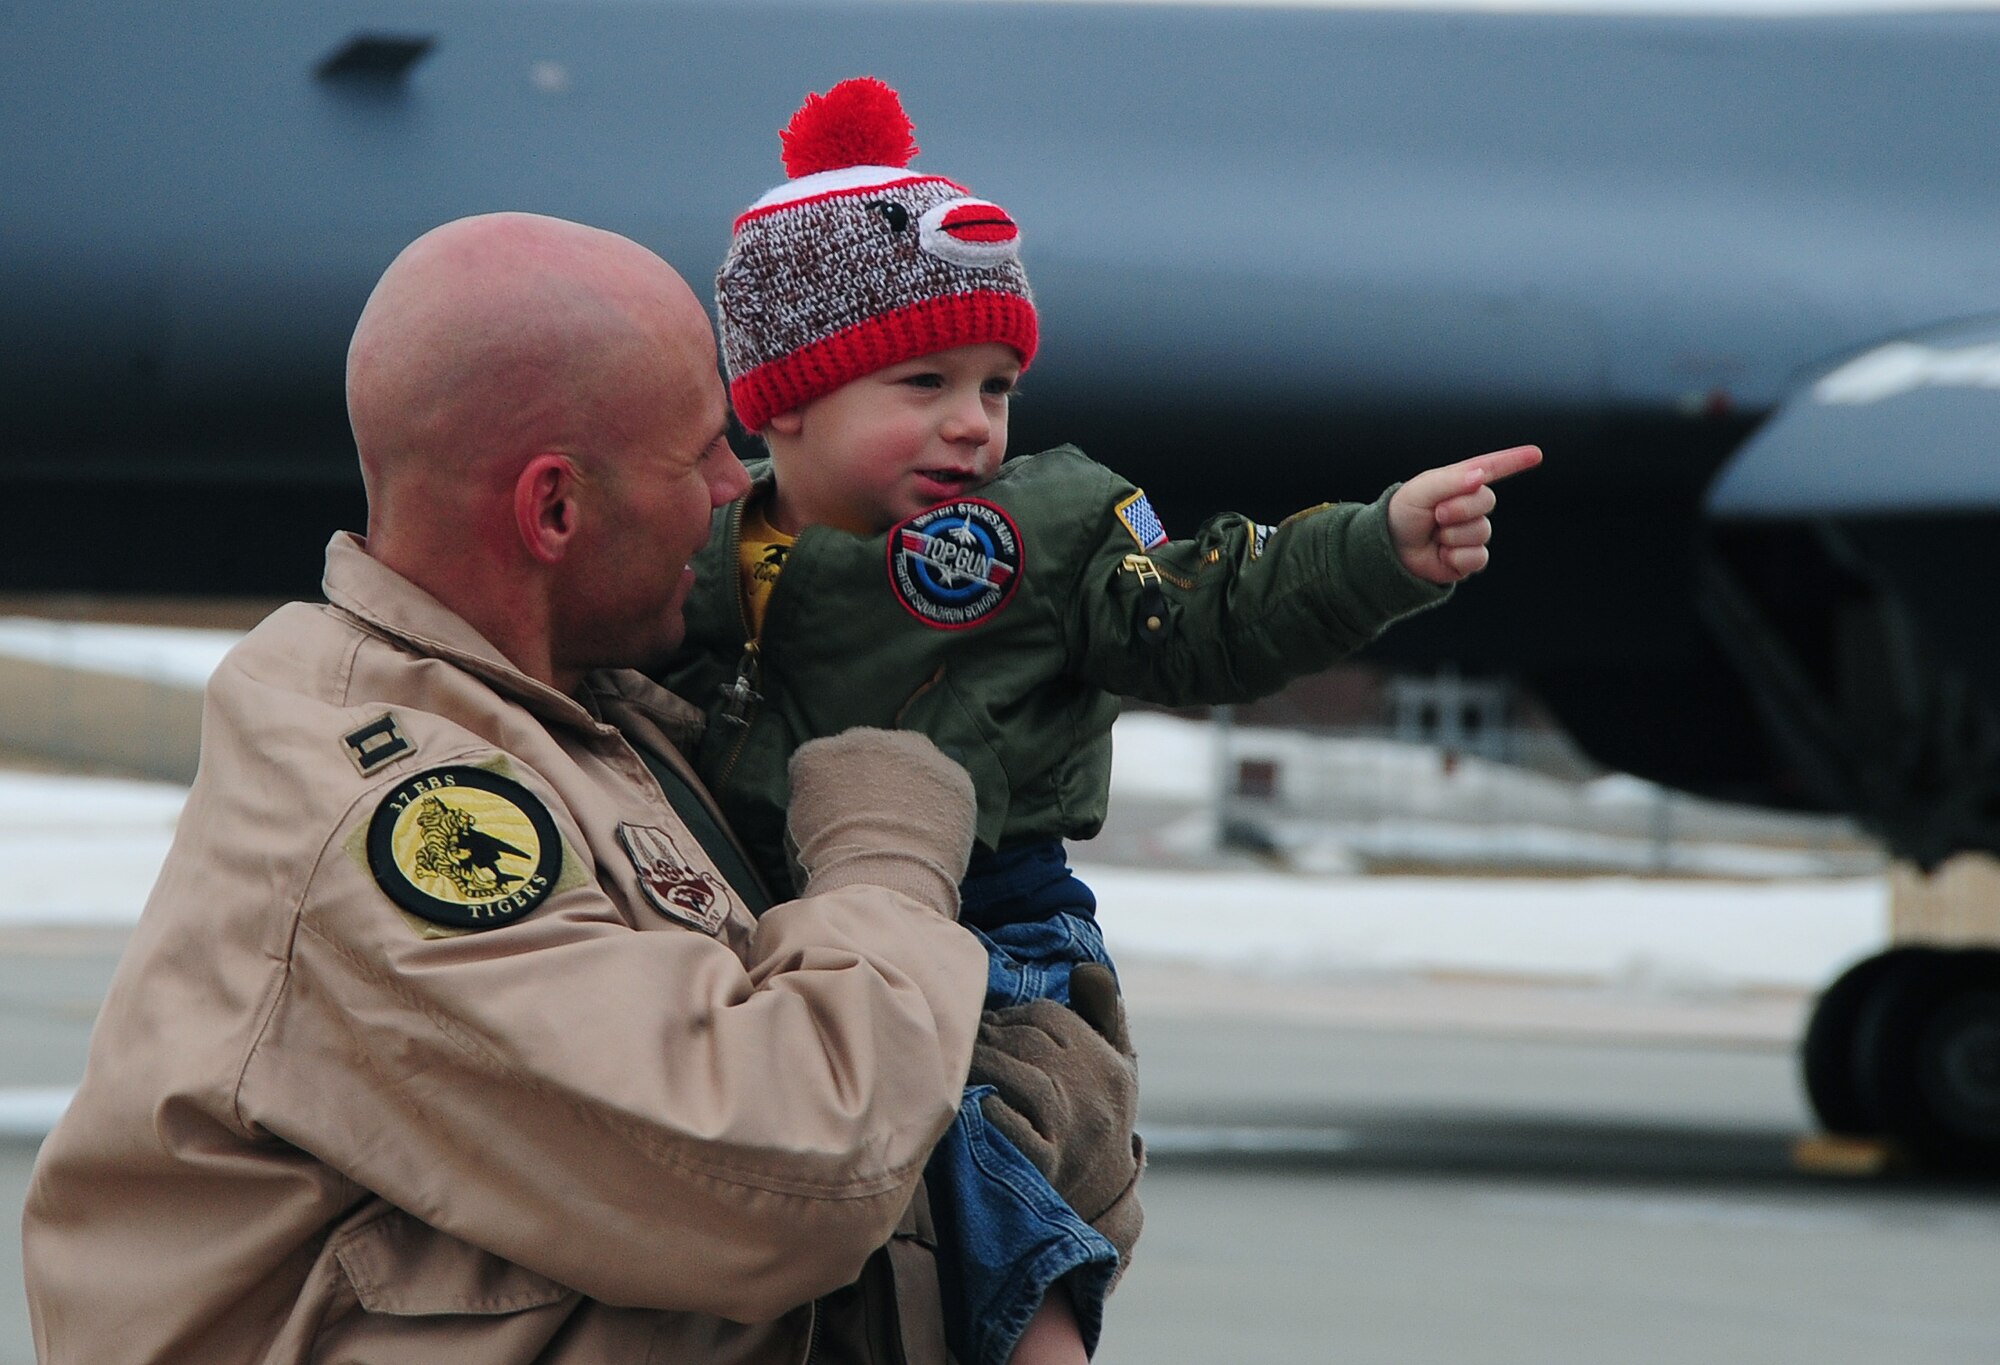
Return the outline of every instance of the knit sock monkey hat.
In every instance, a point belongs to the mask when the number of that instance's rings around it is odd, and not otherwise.
[[[1009,214],[950,180],[907,168],[919,149],[896,91],[872,77],[843,81],[823,95],[811,94],[780,135],[788,178],[736,219],[731,248],[717,276],[716,294],[723,354],[737,417],[753,433],[779,415],[888,365],[963,345],[997,341],[1017,351],[1025,368],[1037,350],[1037,315],[1018,253],[1019,231]]]

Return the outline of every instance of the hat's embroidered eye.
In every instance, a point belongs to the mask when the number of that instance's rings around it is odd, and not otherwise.
[[[911,218],[908,211],[902,204],[889,200],[869,201],[866,207],[880,214],[893,232],[903,232],[908,226]]]

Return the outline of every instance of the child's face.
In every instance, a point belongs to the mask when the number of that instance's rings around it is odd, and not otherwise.
[[[1022,368],[1016,352],[1000,343],[981,343],[940,352],[875,371],[770,422],[764,433],[772,454],[778,489],[770,515],[777,528],[794,533],[806,525],[828,525],[860,534],[875,534],[906,518],[977,489],[993,478],[1006,454],[1009,398]]]

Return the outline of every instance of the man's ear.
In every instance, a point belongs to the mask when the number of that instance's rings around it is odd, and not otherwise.
[[[546,451],[531,458],[520,471],[513,488],[513,505],[516,527],[524,548],[536,561],[551,565],[561,560],[576,529],[578,511],[575,496],[580,482],[574,465],[566,455]]]

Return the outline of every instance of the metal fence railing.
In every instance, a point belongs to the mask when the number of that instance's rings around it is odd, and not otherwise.
[[[1525,730],[1489,731],[1485,754],[1401,739],[1389,728],[1268,729],[1232,724],[1225,710],[1213,725],[1215,810],[1218,839],[1225,847],[1256,849],[1324,870],[1462,870],[1486,873],[1617,872],[1644,875],[1755,877],[1864,874],[1883,868],[1884,852],[1848,820],[1712,802],[1623,775],[1593,771],[1559,733]]]

